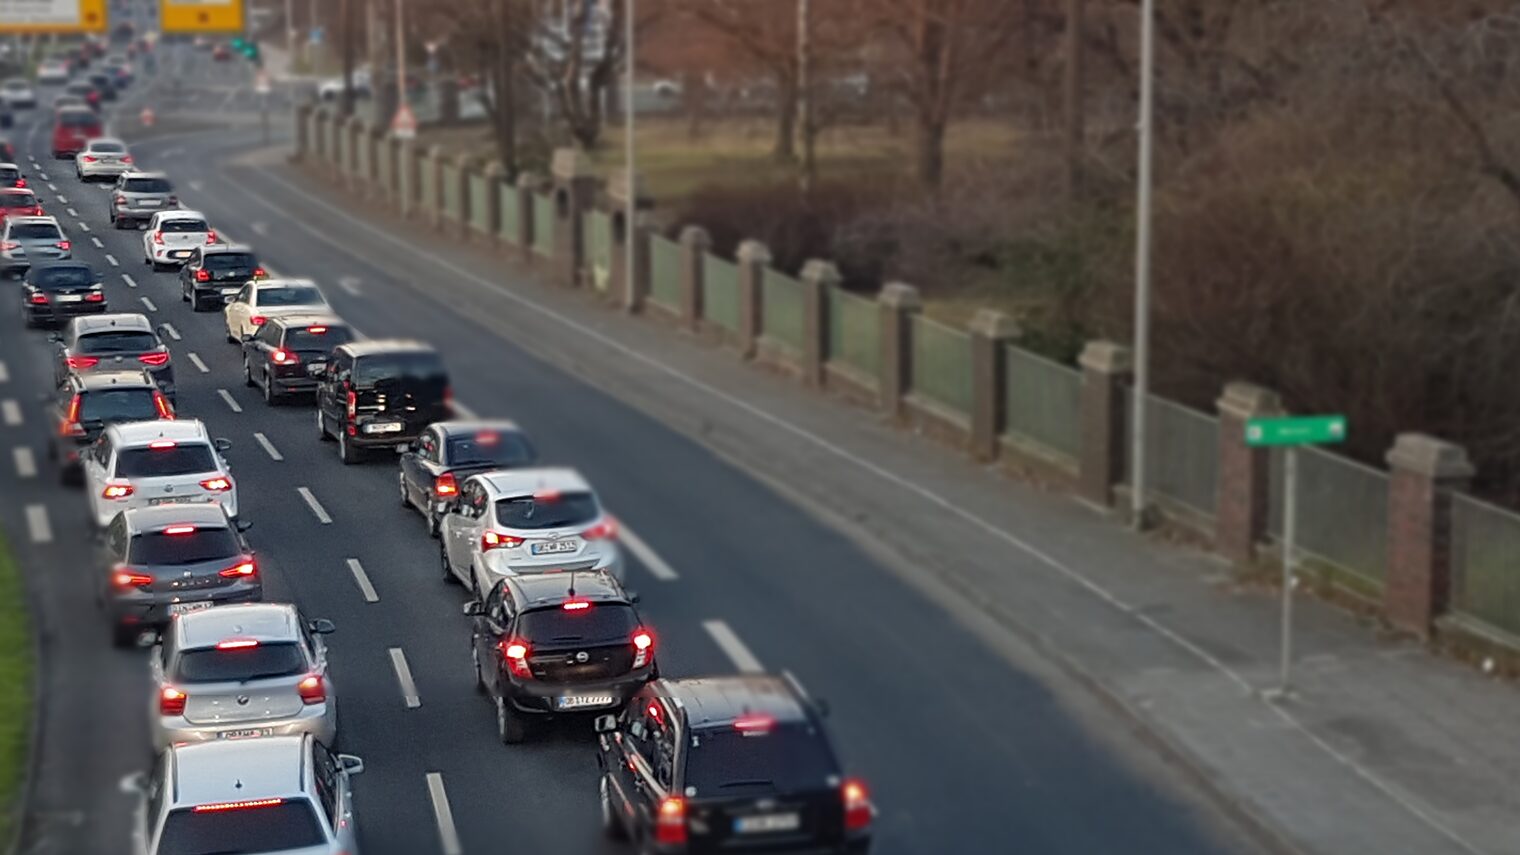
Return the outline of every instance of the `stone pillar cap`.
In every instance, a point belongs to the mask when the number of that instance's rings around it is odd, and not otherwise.
[[[736,258],[740,263],[768,265],[772,260],[772,256],[767,246],[762,241],[747,239],[740,243],[736,253]]]
[[[589,156],[582,149],[567,147],[561,147],[554,150],[552,159],[551,172],[555,179],[564,180],[591,177],[595,176],[595,169]]]
[[[1017,340],[1022,334],[1021,327],[1013,316],[999,310],[983,308],[976,311],[969,325],[970,332],[975,335],[999,341]]]
[[[469,168],[474,164],[475,158],[470,154],[466,152],[460,152],[454,158],[456,165],[462,168]]]
[[[894,281],[886,283],[881,290],[877,299],[884,305],[903,310],[916,311],[922,309],[922,301],[920,293],[916,287],[906,283]]]
[[[705,249],[711,246],[711,240],[707,231],[700,226],[688,225],[681,229],[679,239],[681,244]]]
[[[1254,384],[1242,381],[1235,381],[1227,384],[1222,395],[1216,402],[1217,409],[1223,414],[1245,419],[1257,417],[1283,415],[1284,411],[1280,396],[1276,392]]]
[[[1391,468],[1410,472],[1437,480],[1451,480],[1470,479],[1475,473],[1475,469],[1463,447],[1426,434],[1410,432],[1398,434],[1393,447],[1386,453],[1386,461]]]
[[[631,184],[633,197],[636,205],[641,205],[649,201],[643,181],[642,175],[635,170],[630,177],[630,172],[625,168],[618,168],[609,173],[606,182],[606,190],[608,197],[625,206],[630,196],[629,188]]]
[[[1082,368],[1103,374],[1118,375],[1130,375],[1134,369],[1133,355],[1129,347],[1114,342],[1103,340],[1096,340],[1087,343],[1079,357],[1078,363]]]
[[[484,170],[485,174],[489,177],[498,179],[505,174],[505,169],[502,163],[498,160],[492,160],[485,165]]]
[[[809,259],[805,263],[800,273],[800,278],[805,281],[811,281],[826,285],[838,286],[844,280],[835,263],[824,259]]]

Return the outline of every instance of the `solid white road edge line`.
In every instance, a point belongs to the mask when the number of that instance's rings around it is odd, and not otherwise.
[[[297,491],[321,524],[327,525],[332,523],[332,519],[328,514],[320,503],[312,493],[309,488],[303,486],[296,488]]]
[[[428,772],[425,776],[433,811],[438,829],[443,855],[462,855],[462,847],[444,786],[441,774],[437,772]]]
[[[243,409],[226,389],[218,389],[217,393],[224,401],[234,413],[241,413]]]
[[[409,709],[419,708],[421,704],[413,677],[402,649],[397,647],[390,647],[388,651],[399,684],[401,689],[405,706]]]
[[[723,620],[708,620],[703,622],[703,627],[734,664],[741,673],[764,673],[764,668],[758,659],[730,627]]]
[[[375,604],[380,598],[358,559],[350,558],[345,561],[357,584],[366,602]]]
[[[53,535],[46,506],[39,504],[32,504],[25,507],[25,515],[30,539],[34,543],[50,543],[53,539]]]
[[[634,556],[653,576],[662,581],[673,581],[679,578],[677,572],[666,562],[641,538],[619,520],[621,529],[620,538]]]
[[[280,462],[284,460],[283,456],[267,437],[263,432],[256,432],[252,435],[273,461]]]

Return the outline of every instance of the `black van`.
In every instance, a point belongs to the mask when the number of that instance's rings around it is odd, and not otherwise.
[[[323,440],[336,438],[343,463],[356,463],[365,450],[379,448],[405,450],[431,423],[452,417],[450,381],[442,359],[432,347],[422,342],[401,340],[370,340],[345,344],[335,349],[326,365],[310,367],[317,384],[318,433]]]

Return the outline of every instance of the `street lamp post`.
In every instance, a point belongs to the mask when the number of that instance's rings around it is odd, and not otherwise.
[[[1140,94],[1138,133],[1137,212],[1134,323],[1134,350],[1135,380],[1133,394],[1131,489],[1132,522],[1137,528],[1145,526],[1147,514],[1146,486],[1147,464],[1147,400],[1150,377],[1151,222],[1154,115],[1155,13],[1154,0],[1144,0],[1141,7]]]
[[[636,278],[635,227],[636,223],[638,190],[636,181],[635,112],[635,0],[625,0],[624,38],[625,42],[625,94],[624,117],[625,143],[625,204],[623,238],[625,254],[623,284],[625,307],[632,309],[635,305],[634,285]]]

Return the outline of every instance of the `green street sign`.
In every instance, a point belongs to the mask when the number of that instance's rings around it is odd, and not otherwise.
[[[1311,416],[1250,419],[1246,425],[1245,439],[1248,446],[1256,447],[1311,445],[1342,443],[1347,437],[1346,417],[1342,415],[1321,416]]]

